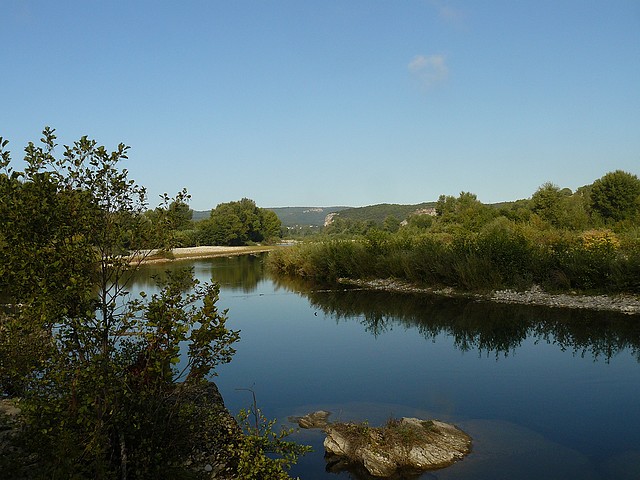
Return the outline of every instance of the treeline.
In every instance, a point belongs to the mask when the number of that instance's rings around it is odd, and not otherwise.
[[[382,226],[366,226],[360,230],[343,231],[332,234],[331,228],[321,241],[306,243],[270,254],[269,263],[274,270],[284,273],[331,280],[339,278],[380,278],[393,277],[425,285],[449,286],[466,290],[488,290],[507,287],[522,289],[538,284],[551,291],[571,290],[640,293],[640,180],[633,174],[616,170],[575,192],[549,183],[544,184],[529,199],[498,207],[482,204],[473,193],[463,192],[458,197],[440,196],[432,214],[412,215],[402,222],[396,219],[386,220]]]

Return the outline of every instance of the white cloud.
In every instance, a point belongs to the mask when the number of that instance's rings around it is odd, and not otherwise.
[[[444,55],[417,55],[409,62],[408,67],[409,72],[419,81],[422,87],[427,88],[433,87],[446,81],[449,75],[449,69],[446,64],[446,60]]]

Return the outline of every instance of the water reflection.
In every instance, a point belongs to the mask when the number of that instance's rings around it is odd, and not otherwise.
[[[147,292],[155,290],[156,284],[155,278],[162,275],[168,270],[173,270],[181,268],[193,268],[195,276],[202,282],[217,282],[222,287],[235,291],[241,291],[245,293],[251,293],[255,291],[260,280],[264,277],[263,256],[250,254],[226,257],[219,257],[195,261],[180,261],[169,263],[160,263],[143,265],[136,274],[135,280],[136,288]]]
[[[136,276],[136,289],[153,292],[156,287],[154,277],[170,269],[193,266],[196,276],[202,281],[217,281],[224,289],[246,293],[255,292],[260,281],[269,276],[276,290],[292,291],[307,298],[312,306],[339,322],[358,321],[368,333],[377,337],[394,328],[416,329],[426,340],[434,340],[440,335],[445,334],[453,339],[455,347],[464,352],[476,350],[482,355],[509,356],[529,337],[557,346],[563,351],[608,361],[620,352],[627,349],[640,363],[640,324],[637,317],[613,312],[602,312],[502,304],[459,298],[449,298],[424,294],[396,293],[349,288],[339,285],[321,285],[303,279],[271,275],[264,271],[264,255],[244,255],[188,262],[145,265]]]
[[[294,291],[307,297],[312,305],[339,322],[357,319],[370,334],[377,336],[396,327],[416,328],[425,339],[435,340],[437,336],[445,334],[453,338],[456,348],[465,351],[477,350],[480,354],[493,355],[497,357],[510,355],[529,337],[558,346],[563,351],[570,351],[577,355],[586,356],[607,361],[620,352],[627,349],[640,363],[640,324],[637,317],[616,313],[550,308],[482,302],[463,298],[449,298],[419,294],[404,294],[356,289],[346,289],[342,286],[321,286],[297,279],[279,277],[272,279],[279,287]]]

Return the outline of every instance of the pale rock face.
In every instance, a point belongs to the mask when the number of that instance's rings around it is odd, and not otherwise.
[[[376,452],[365,448],[359,450],[364,466],[371,475],[381,477],[388,477],[394,474],[397,469],[397,465],[392,455],[387,456],[380,452]]]
[[[339,456],[347,456],[350,448],[349,441],[338,432],[332,432],[331,435],[327,435],[324,441],[324,447],[326,451],[331,452]]]

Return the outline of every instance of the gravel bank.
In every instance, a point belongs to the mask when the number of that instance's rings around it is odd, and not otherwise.
[[[364,288],[401,292],[424,293],[447,296],[460,296],[504,303],[533,305],[558,308],[569,308],[608,311],[613,311],[631,315],[640,315],[640,296],[634,295],[589,295],[567,294],[550,294],[545,292],[538,286],[534,285],[531,289],[521,292],[510,290],[495,291],[488,294],[472,294],[458,292],[451,288],[438,289],[418,287],[408,283],[391,279],[383,279],[367,281],[340,279],[341,283],[354,285]]]
[[[550,307],[569,308],[574,308],[594,310],[615,311],[627,314],[635,315],[640,314],[640,299],[638,296],[626,295],[617,295],[613,296],[599,295],[551,294],[545,293],[539,286],[534,286],[530,290],[523,292],[518,292],[510,290],[505,290],[493,292],[488,296],[491,300],[504,303],[514,303],[523,304],[542,305]]]

